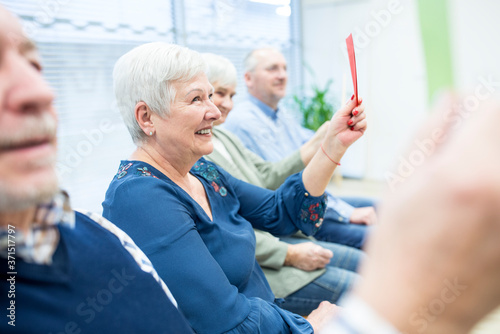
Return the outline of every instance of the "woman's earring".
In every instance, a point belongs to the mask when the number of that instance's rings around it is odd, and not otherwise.
[[[151,131],[150,130],[149,135],[152,136],[153,132]]]

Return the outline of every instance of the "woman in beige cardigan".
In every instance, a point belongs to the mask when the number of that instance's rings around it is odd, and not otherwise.
[[[351,286],[357,276],[355,271],[362,255],[361,251],[350,247],[319,241],[299,235],[279,239],[266,232],[255,230],[257,242],[256,249],[256,257],[276,297],[285,299],[282,307],[290,311],[304,315],[308,314],[318,306],[321,301],[326,300],[335,303]],[[300,149],[288,157],[278,162],[267,162],[244,147],[237,137],[228,131],[216,126],[213,130],[214,152],[205,157],[220,166],[237,178],[261,187],[272,189],[278,188],[287,177],[302,170],[316,152],[323,137],[326,126],[319,130],[314,138]],[[203,54],[208,66],[208,79],[214,87],[213,101],[222,113],[215,125],[223,124],[233,105],[232,99],[235,93],[237,79],[235,66],[224,57],[212,54]]]

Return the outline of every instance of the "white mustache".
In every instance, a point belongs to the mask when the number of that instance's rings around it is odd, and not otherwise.
[[[44,141],[51,141],[57,136],[57,120],[49,113],[43,112],[38,114],[25,116],[23,120],[23,125],[14,132],[3,131],[0,135],[0,150],[5,150],[37,143]]]

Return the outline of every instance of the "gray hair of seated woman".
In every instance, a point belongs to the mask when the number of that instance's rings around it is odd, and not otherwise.
[[[206,72],[209,82],[213,85],[227,86],[236,87],[237,83],[237,71],[235,67],[232,62],[228,59],[222,56],[211,53],[202,53],[203,58],[207,65],[207,72]]]
[[[119,110],[135,144],[138,145],[142,144],[147,136],[139,126],[135,118],[135,108],[138,102],[145,102],[153,113],[163,117],[169,114],[171,104],[175,98],[176,92],[173,84],[177,82],[187,82],[206,71],[206,65],[200,53],[177,45],[160,42],[143,44],[133,49],[121,57],[116,63],[113,70],[114,90]]]

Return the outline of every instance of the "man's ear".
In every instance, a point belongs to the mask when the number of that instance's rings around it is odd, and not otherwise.
[[[134,112],[135,112],[135,118],[138,124],[145,134],[149,136],[153,134],[155,131],[153,122],[152,118],[153,114],[152,112],[146,103],[141,101],[136,104]]]
[[[252,83],[252,73],[247,71],[246,73],[245,71],[244,77],[245,83],[247,87],[250,87]]]

